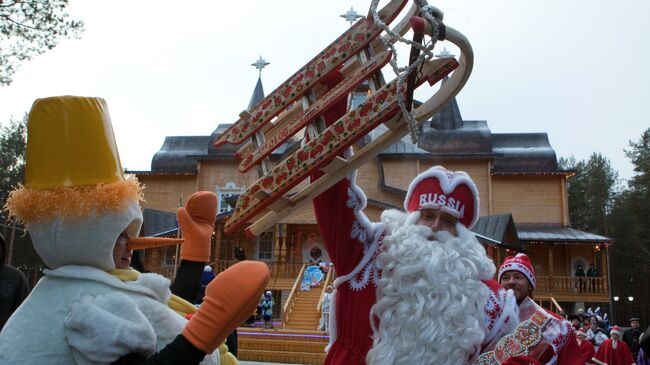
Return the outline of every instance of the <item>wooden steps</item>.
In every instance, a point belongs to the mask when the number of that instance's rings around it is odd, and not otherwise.
[[[292,287],[295,281],[295,277],[291,278],[286,278],[274,277],[272,276],[267,285],[265,289],[266,290],[291,290]]]
[[[288,320],[285,324],[285,329],[317,330],[319,325],[320,318],[317,308],[321,293],[322,287],[318,286],[308,291],[300,291],[296,292],[297,296],[293,307],[288,316]]]
[[[248,361],[273,362],[303,364],[321,364],[325,361],[326,354],[324,351],[330,337],[324,332],[319,331],[281,330],[268,330],[244,327],[238,329],[238,359]]]

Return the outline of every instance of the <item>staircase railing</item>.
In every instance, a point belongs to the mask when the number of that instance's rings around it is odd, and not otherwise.
[[[317,304],[316,309],[319,319],[322,315],[322,305],[324,297],[324,295],[331,281],[333,281],[334,274],[334,270],[333,266],[331,266],[327,274],[322,287],[321,292],[318,303]]]
[[[550,299],[556,310],[553,312],[555,312],[559,314],[564,312],[562,307],[560,305],[556,300],[554,297],[550,297]]]
[[[299,273],[294,282],[293,286],[285,304],[282,311],[282,318],[283,328],[289,320],[289,315],[294,306],[297,295],[297,290],[302,280],[303,275],[307,264],[303,264]]]

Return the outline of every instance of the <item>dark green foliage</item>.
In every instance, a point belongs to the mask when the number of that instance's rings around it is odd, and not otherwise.
[[[637,316],[647,325],[650,318],[646,309],[650,306],[650,282],[648,278],[650,274],[650,165],[650,128],[642,133],[641,137],[637,142],[630,141],[630,150],[625,150],[626,156],[630,159],[634,166],[635,175],[628,182],[628,187],[618,195],[613,205],[610,220],[610,236],[616,240],[610,252],[612,272],[612,294],[625,298],[630,295],[636,297],[633,302],[621,301],[618,312],[621,319]]]
[[[10,191],[23,182],[25,161],[26,145],[26,132],[27,114],[23,120],[11,120],[9,124],[0,128],[0,173],[0,205],[3,208]],[[11,264],[15,266],[39,268],[44,265],[34,250],[29,235],[25,234],[23,226],[17,225],[13,228],[14,223],[9,220],[4,210],[0,208],[0,232],[2,232],[11,248],[12,257]]]
[[[615,195],[615,188],[619,174],[612,167],[610,161],[599,153],[593,153],[587,161],[576,162],[573,157],[567,159],[563,158],[558,162],[563,169],[576,171],[576,175],[568,179],[567,191],[569,198],[569,207],[571,226],[578,229],[602,235],[608,235],[608,218]]]
[[[0,86],[11,84],[14,74],[21,63],[54,48],[62,38],[78,38],[83,29],[84,22],[70,19],[65,10],[68,4],[68,0],[0,0],[0,46]]]
[[[0,202],[4,205],[10,191],[16,186],[23,181],[26,146],[26,132],[27,114],[22,121],[11,120],[9,124],[0,128],[0,158]]]

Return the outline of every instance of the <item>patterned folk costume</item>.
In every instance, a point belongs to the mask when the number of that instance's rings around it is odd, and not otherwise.
[[[584,363],[571,323],[563,319],[558,315],[543,308],[533,301],[531,297],[526,297],[519,305],[519,324],[514,333],[505,337],[499,341],[495,350],[482,354],[477,364],[501,364],[508,358],[525,357],[534,357],[540,364],[553,365],[583,365]],[[535,272],[531,262],[526,254],[518,254],[515,256],[507,257],[499,269],[498,277],[499,283],[504,273],[514,271],[521,273],[526,277],[534,290],[536,286]]]

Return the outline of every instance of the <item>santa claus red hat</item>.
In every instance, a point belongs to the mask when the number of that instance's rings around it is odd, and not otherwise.
[[[524,254],[520,253],[515,256],[510,256],[505,259],[503,263],[499,269],[498,276],[498,280],[500,283],[502,275],[506,272],[512,271],[516,271],[521,273],[527,278],[531,285],[534,290],[536,286],[536,282],[534,269],[528,256]]]
[[[619,336],[621,335],[620,328],[617,326],[613,326],[610,331],[610,336],[614,334],[618,334]]]
[[[479,215],[479,196],[476,186],[468,174],[462,171],[450,171],[441,166],[434,166],[416,176],[409,186],[404,203],[405,212],[410,213],[424,209],[439,209],[455,217],[467,228],[471,228],[477,220]]]

